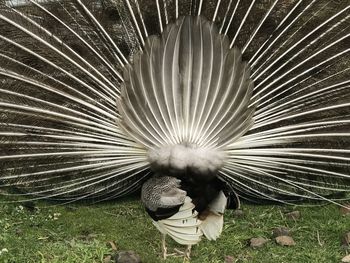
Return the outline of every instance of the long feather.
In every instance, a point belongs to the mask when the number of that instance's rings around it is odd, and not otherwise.
[[[205,160],[215,163],[219,176],[243,197],[251,201],[275,201],[289,204],[304,199],[337,202],[343,198],[331,197],[334,192],[350,192],[350,136],[349,49],[346,45],[350,37],[350,4],[346,1],[311,0],[289,1],[280,0],[263,2],[253,1],[118,1],[103,0],[97,4],[92,1],[7,1],[0,2],[0,187],[17,187],[19,197],[36,199],[48,197],[64,200],[117,198],[139,189],[143,182],[152,175],[150,152],[177,154],[176,149],[188,147],[188,161],[193,167]]]

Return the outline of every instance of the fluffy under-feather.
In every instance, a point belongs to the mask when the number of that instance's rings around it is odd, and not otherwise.
[[[174,174],[183,172],[189,169],[193,172],[200,174],[216,173],[220,169],[224,162],[225,158],[225,153],[213,148],[197,148],[196,146],[179,144],[180,145],[174,145],[164,146],[156,149],[150,150],[148,154],[149,160],[154,170],[158,170],[167,171]]]

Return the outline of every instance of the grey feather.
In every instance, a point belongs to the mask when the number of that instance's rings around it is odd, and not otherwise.
[[[174,177],[166,176],[155,176],[145,182],[142,187],[141,198],[144,205],[151,211],[155,211],[159,208],[169,208],[178,206],[183,204],[185,200],[186,195],[186,191],[180,190],[180,180]]]

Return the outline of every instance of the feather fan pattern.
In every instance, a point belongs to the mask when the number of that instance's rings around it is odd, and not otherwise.
[[[81,1],[4,1],[0,8],[1,32],[0,72],[1,80],[1,184],[29,188],[31,195],[60,198],[87,198],[97,196],[103,199],[118,197],[138,189],[144,179],[150,176],[147,149],[157,146],[182,142],[198,144],[207,147],[223,147],[228,157],[219,174],[244,196],[250,199],[283,201],[283,199],[303,198],[322,199],[321,194],[348,190],[349,174],[349,72],[347,62],[349,58],[349,6],[344,2],[335,4],[325,1],[273,1],[269,6],[252,0],[249,6],[239,1],[197,2],[178,1],[149,3],[142,9],[139,2]],[[227,89],[230,74],[238,74],[233,67],[243,69],[248,87],[243,85],[241,91]],[[127,135],[117,120],[130,115],[125,109],[133,111],[139,128]],[[190,51],[191,45],[178,45],[179,34],[199,48]],[[217,24],[198,18],[194,19],[180,17],[200,14]],[[329,12],[327,19],[320,20],[320,13]],[[163,31],[161,39],[149,35]],[[253,89],[255,85],[250,105],[246,103]],[[249,70],[240,64],[249,62]],[[189,32],[186,23],[194,24]],[[117,99],[122,106],[117,108]]]

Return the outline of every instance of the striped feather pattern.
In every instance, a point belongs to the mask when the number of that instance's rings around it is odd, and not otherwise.
[[[289,203],[302,199],[340,201],[346,197],[336,198],[330,194],[350,191],[350,115],[349,68],[350,6],[348,1],[306,0],[232,1],[226,0],[118,1],[44,0],[12,1],[5,0],[0,3],[0,184],[3,187],[15,186],[36,198],[47,197],[62,199],[98,198],[103,200],[128,194],[140,188],[143,181],[151,175],[147,150],[166,145],[185,142],[224,152],[227,157],[218,173],[243,197],[254,202],[275,201]]]
[[[218,33],[218,28],[208,21],[200,17],[194,18],[187,16],[166,27],[161,37],[149,37],[142,53],[135,56],[132,65],[126,67],[124,73],[124,83],[119,104],[119,111],[122,117],[122,125],[133,138],[150,149],[168,145],[185,143],[194,144],[200,147],[223,147],[238,138],[248,130],[252,124],[252,117],[255,107],[249,107],[253,86],[248,65],[242,62],[242,56],[238,49],[229,49],[229,41],[227,37]]]
[[[195,207],[190,197],[186,197],[184,204],[180,208],[178,212],[169,218],[157,221],[153,221],[153,223],[160,232],[168,235],[178,243],[184,245],[194,245],[198,243],[203,235],[203,233],[200,228],[201,222],[197,217],[198,213],[194,209]]]

